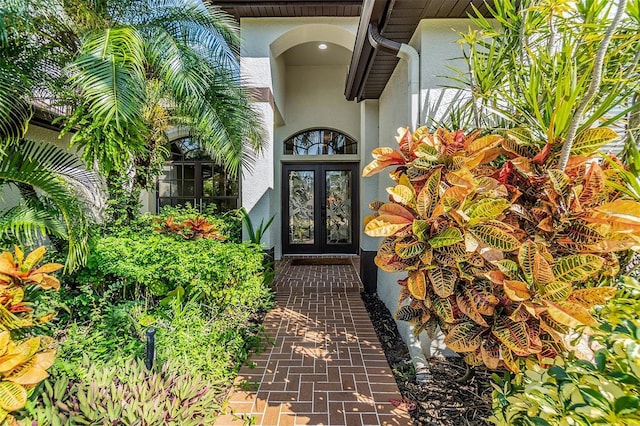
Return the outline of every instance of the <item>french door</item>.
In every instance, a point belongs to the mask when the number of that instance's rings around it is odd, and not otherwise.
[[[283,192],[282,229],[283,253],[288,254],[312,254],[335,253],[356,254],[358,246],[358,184],[359,168],[357,163],[285,163],[283,167]]]

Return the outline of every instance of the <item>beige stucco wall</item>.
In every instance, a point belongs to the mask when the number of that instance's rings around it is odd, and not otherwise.
[[[442,86],[453,85],[453,81],[443,77],[454,73],[447,66],[463,67],[464,63],[458,59],[462,54],[456,43],[459,37],[456,31],[466,31],[470,21],[463,19],[454,20],[422,20],[409,44],[417,50],[420,56],[420,95],[421,103],[419,123],[431,126],[446,117],[451,104],[461,95],[456,89],[446,89]],[[408,91],[408,67],[405,61],[401,59],[380,98],[380,111],[379,134],[380,146],[397,147],[394,137],[398,127],[408,126],[410,122]],[[379,271],[377,288],[379,295],[391,312],[395,312],[400,288],[396,281],[407,276],[401,273],[393,274]],[[445,346],[441,333],[433,342],[423,333],[420,337],[420,343],[426,356],[453,355]],[[394,184],[385,173],[381,173],[377,189],[377,196],[383,200],[387,199],[386,187]],[[398,328],[406,343],[412,339],[412,330],[407,322],[397,321]]]

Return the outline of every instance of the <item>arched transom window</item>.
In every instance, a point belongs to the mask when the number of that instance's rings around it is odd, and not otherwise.
[[[328,129],[311,129],[296,134],[285,141],[285,155],[329,155],[352,154],[357,154],[357,142],[350,137],[336,130]]]

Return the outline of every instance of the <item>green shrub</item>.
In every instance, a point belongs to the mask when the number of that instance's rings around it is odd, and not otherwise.
[[[164,295],[179,286],[192,291],[196,291],[210,303],[217,304],[229,303],[237,299],[237,290],[249,281],[261,280],[258,276],[262,270],[262,253],[259,247],[248,244],[230,244],[213,240],[179,241],[172,237],[157,234],[147,236],[103,237],[98,240],[88,260],[86,268],[78,274],[78,282],[104,286],[108,282],[123,281],[129,292],[141,287],[157,296]]]
[[[55,374],[75,378],[86,377],[81,364],[83,356],[96,365],[110,366],[119,359],[129,359],[142,356],[144,348],[144,329],[151,325],[157,329],[157,356],[159,362],[178,361],[182,372],[203,374],[212,382],[225,384],[246,357],[248,349],[253,343],[258,328],[255,323],[257,313],[270,307],[271,293],[264,281],[261,249],[256,245],[225,243],[213,240],[181,241],[169,236],[156,234],[148,236],[112,236],[99,239],[85,269],[77,274],[78,287],[72,292],[66,292],[59,302],[69,313],[62,316],[56,336],[60,341],[61,358],[55,365]]]
[[[178,309],[174,302],[173,307],[155,311],[156,322],[152,325],[156,328],[156,355],[158,363],[173,362],[181,373],[193,374],[200,373],[213,384],[225,387],[248,356],[249,349],[259,343],[258,331],[260,327],[255,323],[255,312],[230,306],[216,313],[194,302],[189,302]]]
[[[148,213],[141,215],[127,224],[116,227],[112,226],[106,228],[104,234],[114,236],[133,236],[153,235],[158,221],[164,221],[170,217],[177,223],[194,219],[198,217],[204,218],[208,223],[213,224],[220,233],[226,237],[228,242],[232,242],[237,243],[241,242],[242,226],[242,214],[240,210],[233,210],[222,213],[217,213],[213,207],[207,208],[202,212],[188,204],[184,206],[179,206],[175,207],[167,206],[163,207],[160,212],[156,215]]]
[[[58,377],[63,375],[72,378],[83,378],[86,372],[82,365],[82,361],[86,358],[96,365],[111,365],[120,361],[144,356],[144,332],[141,325],[137,319],[142,308],[140,302],[122,301],[116,304],[107,304],[103,307],[92,311],[95,316],[89,321],[80,320],[66,323],[62,328],[57,331],[55,336],[59,342],[58,351],[59,355],[53,367],[53,374]]]
[[[63,377],[45,382],[43,391],[33,398],[18,416],[25,424],[37,424],[41,426],[57,426],[77,424],[108,425],[170,425],[181,426],[213,424],[220,407],[216,393],[210,391],[210,387],[200,375],[176,375],[174,368],[168,364],[151,372],[147,371],[142,362],[128,361],[116,366],[96,367],[87,358],[82,366],[88,371],[84,380],[76,381]]]
[[[594,362],[575,359],[563,360],[558,358],[550,368],[545,369],[535,366],[518,375],[512,381],[496,378],[493,395],[494,416],[490,419],[494,424],[519,426],[530,425],[640,425],[640,282],[625,277],[625,289],[602,309],[601,315],[604,322],[594,337],[603,347],[596,352]]]

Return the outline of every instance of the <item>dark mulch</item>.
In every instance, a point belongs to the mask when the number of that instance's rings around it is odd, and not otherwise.
[[[416,426],[484,426],[489,424],[484,420],[491,415],[491,398],[490,373],[485,370],[476,369],[474,376],[465,383],[455,382],[465,375],[466,368],[461,358],[433,359],[429,361],[431,374],[426,384],[417,384],[414,368],[407,348],[399,334],[395,322],[387,308],[377,295],[363,293],[362,297],[383,347],[401,393],[405,400],[415,403],[416,409],[409,412]]]

